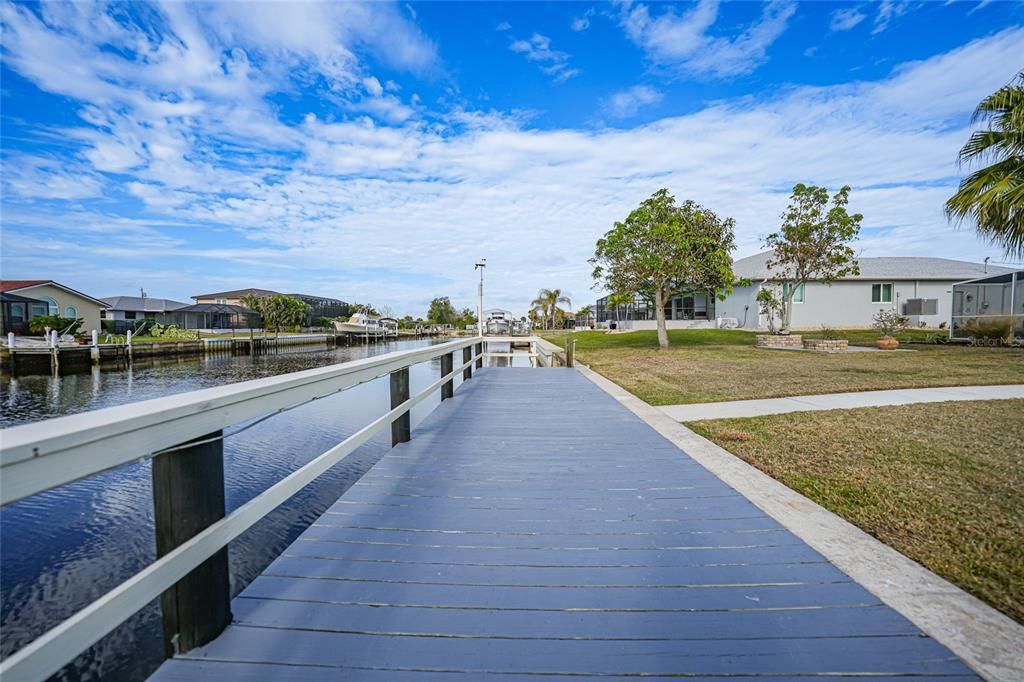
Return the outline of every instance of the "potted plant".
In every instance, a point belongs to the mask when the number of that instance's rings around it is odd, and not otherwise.
[[[873,316],[873,322],[872,327],[883,335],[876,342],[876,346],[882,350],[894,350],[899,346],[899,342],[895,337],[895,335],[905,330],[909,324],[909,318],[899,315],[895,309],[883,309]]]

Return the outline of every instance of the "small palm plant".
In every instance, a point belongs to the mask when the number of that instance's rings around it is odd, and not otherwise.
[[[960,163],[992,161],[990,165],[983,167],[962,179],[958,191],[944,204],[947,218],[960,222],[969,219],[974,220],[979,234],[1003,248],[1010,257],[1024,257],[1024,70],[1015,80],[983,100],[976,109],[972,120],[987,119],[988,129],[974,132],[959,154]]]

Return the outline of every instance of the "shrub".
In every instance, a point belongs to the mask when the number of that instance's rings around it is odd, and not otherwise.
[[[883,309],[873,316],[873,320],[872,327],[881,333],[883,337],[891,337],[905,330],[909,325],[909,318],[902,316],[894,309]]]
[[[116,324],[115,320],[101,320],[101,326],[103,331],[109,334],[116,334]]]
[[[196,340],[200,337],[197,330],[190,330],[180,329],[175,325],[164,326],[158,323],[153,323],[149,330],[149,335],[155,338],[159,338],[179,340]]]
[[[828,326],[822,325],[822,338],[826,340],[839,340],[847,338],[847,333],[842,330],[836,330]]]
[[[56,330],[60,333],[75,334],[81,327],[84,323],[84,319],[55,316],[38,316],[29,321],[29,329],[31,334],[41,335],[45,333],[46,329]]]
[[[968,320],[964,326],[964,329],[969,336],[976,338],[992,339],[997,340],[1006,339],[1010,339],[1012,334],[1012,319],[1008,316],[988,319],[981,319],[975,318]]]
[[[782,318],[784,307],[784,303],[778,298],[773,290],[767,287],[760,290],[755,298],[759,306],[760,314],[766,316],[767,320],[769,333],[776,334],[779,330],[776,325],[776,321]]]

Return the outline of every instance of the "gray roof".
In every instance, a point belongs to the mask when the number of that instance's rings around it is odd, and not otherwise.
[[[239,298],[251,294],[260,297],[264,297],[278,295],[280,292],[258,288],[247,288],[243,289],[194,295],[190,298],[196,299],[205,298]]]
[[[844,277],[843,280],[941,280],[960,281],[988,275],[996,275],[1010,272],[1012,269],[989,264],[987,268],[979,263],[941,258],[923,257],[858,257],[860,275]],[[771,252],[764,252],[737,260],[733,264],[733,272],[739,278],[747,278],[754,280],[773,279],[766,265]]]
[[[189,304],[168,299],[147,297],[145,298],[133,296],[117,296],[100,299],[109,305],[111,309],[116,310],[151,312],[167,312],[179,309]]]

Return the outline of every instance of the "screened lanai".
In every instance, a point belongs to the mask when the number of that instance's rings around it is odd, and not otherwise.
[[[1024,269],[1012,272],[976,279],[953,285],[952,316],[950,328],[952,338],[965,338],[987,335],[983,331],[1004,328],[1011,328],[1015,337],[1024,337]]]

